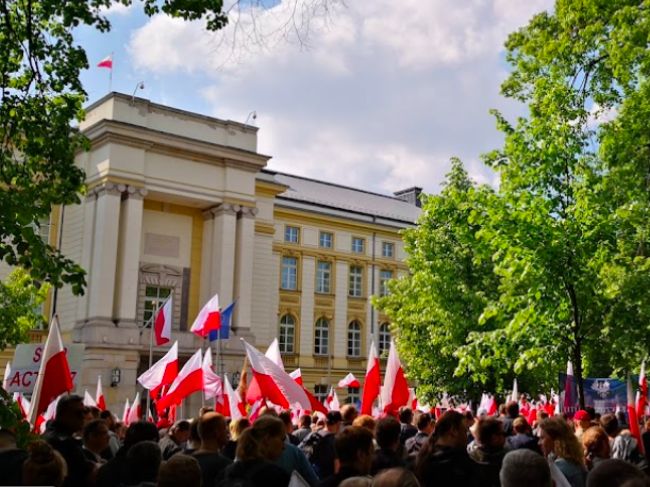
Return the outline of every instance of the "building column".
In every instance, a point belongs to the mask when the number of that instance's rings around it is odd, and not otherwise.
[[[240,208],[236,205],[224,203],[212,209],[213,218],[212,233],[212,249],[210,262],[211,268],[210,291],[209,296],[219,293],[219,301],[221,306],[226,306],[233,301],[233,291],[235,264],[236,234],[236,215]]]
[[[347,327],[348,305],[349,277],[349,266],[348,262],[336,260],[336,264],[335,311],[332,326],[334,332],[333,355],[337,358],[345,358],[347,353]]]
[[[304,357],[311,357],[314,353],[314,326],[316,318],[314,312],[315,270],[315,258],[311,256],[303,256],[300,264],[301,272],[301,297],[300,320],[299,324],[300,330],[299,334],[300,338],[300,342],[298,345],[300,355]],[[333,330],[333,322],[330,329]],[[330,341],[330,348],[333,346]]]
[[[87,193],[83,206],[82,247],[80,266],[88,272],[91,268],[94,242],[93,237],[94,237],[95,215],[96,210],[97,194],[94,188]],[[76,320],[78,323],[82,323],[88,318],[88,288],[84,296],[78,296]]]
[[[236,256],[234,276],[234,283],[235,289],[234,296],[238,301],[235,310],[235,314],[234,327],[238,329],[250,329],[252,316],[253,282],[254,253],[255,239],[255,217],[258,212],[257,208],[247,207],[241,207],[238,219],[236,225]],[[230,303],[223,302],[222,307]]]
[[[123,185],[118,185],[111,183],[107,183],[97,189],[97,196],[93,237],[92,256],[92,263],[87,270],[89,279],[88,294],[88,311],[86,320],[101,323],[112,323],[115,289],[121,194],[127,188]]]
[[[114,314],[119,326],[135,326],[138,294],[138,285],[142,231],[143,209],[143,199],[147,193],[146,189],[127,186],[125,194],[126,198],[121,202],[121,209],[117,269],[116,297],[114,307]]]

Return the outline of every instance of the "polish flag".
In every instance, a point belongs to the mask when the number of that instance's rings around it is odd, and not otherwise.
[[[161,308],[157,312],[154,323],[154,328],[156,345],[159,346],[168,343],[171,337],[172,321],[172,297],[171,296],[166,300]]]
[[[11,377],[11,366],[9,362],[7,362],[5,368],[5,370],[3,378],[3,387],[7,392],[9,385],[9,384]]]
[[[142,408],[140,401],[140,396],[138,391],[132,403],[127,416],[127,422],[125,423],[127,426],[133,423],[140,421],[142,414],[141,410]]]
[[[564,413],[570,413],[571,417],[575,411],[576,402],[575,385],[573,371],[573,366],[571,361],[567,361],[567,369],[564,394],[563,409]]]
[[[310,402],[302,387],[297,384],[292,377],[274,362],[260,352],[255,348],[242,339],[244,344],[254,377],[259,385],[262,394],[264,398],[286,409],[298,407],[306,410],[310,408]]]
[[[191,327],[191,331],[201,337],[204,338],[210,334],[210,332],[218,330],[221,328],[221,321],[218,294],[215,294],[204,306],[199,313]]]
[[[641,436],[636,408],[634,402],[634,397],[632,384],[628,375],[627,384],[627,407],[629,427],[630,432],[632,436],[636,439],[637,443],[637,448],[643,455],[644,451],[644,445],[642,441]]]
[[[113,66],[112,53],[101,60],[97,65],[97,67],[112,69]]]
[[[47,407],[44,413],[38,416],[35,423],[34,430],[40,434],[44,434],[46,430],[47,424],[50,420],[54,420],[56,415],[56,408],[60,399],[63,395],[63,393],[54,399]]]
[[[246,416],[245,406],[236,390],[234,390],[226,374],[224,376],[224,405],[227,410],[225,415],[233,420],[237,420]]]
[[[13,399],[18,405],[23,419],[27,419],[29,414],[30,406],[30,401],[26,399],[22,393],[18,392],[13,394]]]
[[[289,374],[292,379],[299,385],[303,386],[303,381],[300,367]]]
[[[59,330],[58,319],[55,317],[51,322],[47,340],[44,346],[39,371],[31,398],[32,407],[30,413],[30,423],[34,425],[39,415],[46,410],[49,404],[60,395],[67,392],[69,393],[73,388],[73,383],[65,351]]]
[[[648,387],[645,370],[645,361],[643,361],[638,381],[639,389],[637,393],[637,399],[636,403],[637,417],[642,418],[645,416],[646,406],[648,402],[647,395],[648,397]]]
[[[365,378],[362,396],[361,410],[361,414],[370,415],[372,414],[372,405],[380,393],[381,376],[380,375],[380,362],[374,342],[371,342],[369,353]]]
[[[141,384],[144,388],[148,390],[152,399],[156,399],[162,387],[166,385],[170,385],[178,375],[178,345],[177,340],[167,353],[149,369],[142,374],[137,378],[137,382]]]
[[[202,352],[200,348],[185,364],[171,385],[166,395],[157,401],[156,405],[158,413],[162,413],[165,409],[173,404],[178,404],[186,397],[195,392],[202,391],[203,386]]]
[[[399,408],[408,404],[409,396],[409,391],[408,384],[405,378],[403,369],[393,340],[391,340],[386,372],[385,374],[384,383],[382,390],[382,400],[384,412],[391,413],[396,413]]]
[[[97,404],[90,394],[86,388],[84,391],[83,403],[85,407],[97,407]]]
[[[303,411],[320,412],[326,415],[328,411],[325,407],[309,390],[304,387],[302,376],[300,367],[289,374],[290,376],[296,383],[302,387],[309,400],[310,404],[310,409]]]
[[[486,410],[488,416],[492,416],[496,415],[497,411],[497,405],[495,397],[493,395],[489,395],[488,397]]]
[[[338,387],[341,388],[350,387],[354,388],[358,388],[360,387],[360,383],[356,377],[351,373],[348,373],[346,377],[340,381],[338,383]]]
[[[105,398],[103,394],[102,384],[101,379],[101,375],[99,375],[97,384],[95,400],[98,408],[103,411],[106,410],[106,405]]]
[[[125,425],[128,424],[129,413],[130,411],[130,405],[128,397],[125,401],[125,403],[124,408],[122,416],[122,421]]]
[[[283,371],[285,371],[279,348],[279,343],[277,337],[276,337],[269,346],[265,352],[265,356],[278,366]],[[247,403],[252,405],[258,401],[258,400],[263,398],[260,387],[254,375],[247,389],[245,397]]]
[[[206,400],[217,397],[220,397],[223,392],[223,388],[221,378],[213,371],[212,364],[212,355],[209,349],[207,350],[204,356],[202,365],[204,382],[203,389],[204,397]]]
[[[325,407],[330,411],[340,411],[340,404],[337,393],[333,386],[331,386],[330,390],[325,400]]]

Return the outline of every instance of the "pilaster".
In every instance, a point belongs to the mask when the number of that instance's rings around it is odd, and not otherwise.
[[[210,210],[213,216],[211,244],[212,251],[210,260],[211,272],[208,296],[218,293],[221,306],[227,306],[233,299],[233,291],[235,264],[236,236],[236,215],[240,209],[239,205],[224,203]]]
[[[255,217],[258,212],[257,208],[242,206],[236,224],[236,258],[234,275],[235,297],[239,300],[235,309],[235,319],[234,326],[238,329],[250,329],[252,316],[253,282],[254,255],[255,243]],[[224,306],[228,304],[224,302]]]
[[[300,355],[310,357],[314,352],[314,325],[316,318],[314,314],[314,298],[315,276],[315,258],[311,256],[303,256],[301,263],[302,276],[301,279],[301,291],[300,328],[300,343],[298,344]],[[333,327],[333,322],[330,328],[330,331]]]

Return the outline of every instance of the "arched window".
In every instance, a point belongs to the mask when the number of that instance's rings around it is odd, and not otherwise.
[[[350,357],[359,357],[361,354],[361,327],[360,323],[356,320],[353,321],[348,324],[347,345],[347,355]]]
[[[294,353],[295,324],[295,320],[293,316],[289,314],[285,314],[280,318],[279,335],[279,348],[281,353]]]
[[[391,337],[388,323],[382,323],[379,328],[379,354],[380,356],[389,351]]]
[[[315,332],[314,353],[317,355],[328,355],[329,351],[329,321],[325,318],[319,318],[316,322],[315,328]]]

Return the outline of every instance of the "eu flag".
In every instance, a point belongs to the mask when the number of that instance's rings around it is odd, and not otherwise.
[[[236,302],[236,300],[220,312],[221,326],[219,330],[214,330],[210,332],[209,337],[210,342],[214,341],[218,339],[228,339],[231,325],[232,316]]]

